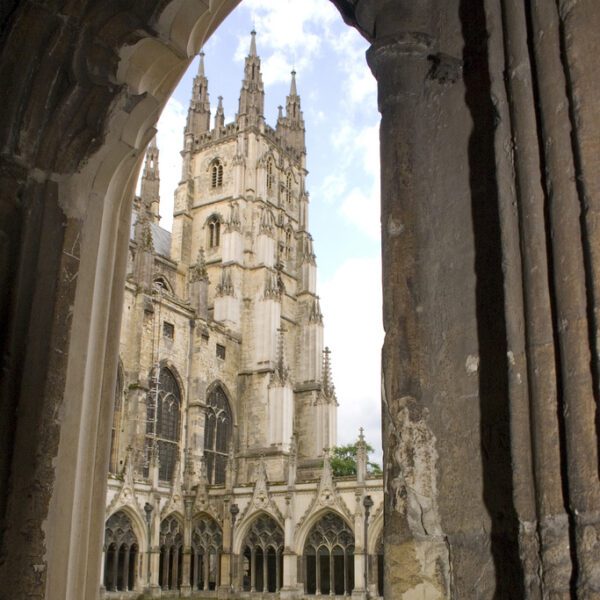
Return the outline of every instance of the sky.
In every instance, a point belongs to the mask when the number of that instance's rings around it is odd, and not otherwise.
[[[338,445],[355,442],[360,427],[364,427],[366,440],[376,449],[372,458],[381,463],[380,358],[383,335],[381,320],[381,289],[378,115],[376,97],[376,83],[366,64],[365,54],[368,44],[355,30],[345,25],[333,5],[323,0],[243,0],[204,46],[206,72],[213,116],[219,96],[223,96],[226,123],[233,121],[237,108],[245,55],[249,54],[250,30],[255,29],[265,91],[265,120],[275,127],[278,105],[284,105],[290,87],[290,72],[294,67],[306,126],[307,162],[307,188],[310,194],[310,230],[313,236],[318,268],[317,292],[320,296],[325,326],[325,343],[332,351],[332,366],[338,401]],[[161,186],[161,226],[171,230],[173,194],[180,177],[183,131],[198,61],[196,57],[166,106],[158,124]]]

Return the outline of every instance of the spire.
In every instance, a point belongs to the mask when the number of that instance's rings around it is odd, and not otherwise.
[[[150,142],[147,149],[141,183],[141,194],[142,204],[141,211],[147,213],[152,222],[158,222],[159,218],[159,207],[160,199],[159,190],[160,186],[159,163],[159,151],[155,135]]]
[[[198,72],[194,79],[193,86],[192,97],[190,103],[185,131],[186,139],[185,150],[189,150],[190,144],[186,143],[188,135],[193,138],[210,130],[210,106],[208,90],[208,80],[205,75],[204,52],[200,52],[199,56],[200,58]]]
[[[205,77],[205,68],[204,61],[205,53],[202,51],[200,51],[199,56],[199,63],[198,74],[196,74],[200,77]]]
[[[296,71],[292,69],[291,74],[292,78],[291,80],[290,93],[290,97],[295,96],[297,96],[297,91],[295,75],[296,77]]]
[[[303,116],[301,106],[300,97],[297,92],[296,71],[292,69],[291,74],[290,92],[286,99],[286,114],[284,118],[280,112],[277,123],[277,131],[281,133],[285,145],[300,154],[305,153],[305,132]]]
[[[256,33],[253,29],[251,33],[250,53],[245,60],[244,77],[240,94],[238,116],[237,118],[240,129],[260,125],[264,119],[264,87],[260,67],[260,61],[256,49]]]

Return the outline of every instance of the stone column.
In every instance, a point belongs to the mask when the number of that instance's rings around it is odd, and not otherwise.
[[[298,558],[294,550],[294,527],[292,503],[292,494],[290,491],[286,496],[286,510],[284,526],[283,572],[283,585],[280,591],[280,596],[282,599],[294,597],[299,592],[298,587],[297,578]]]
[[[367,54],[368,63],[378,83],[378,105],[381,115],[380,135],[382,224],[383,314],[385,337],[382,360],[383,376],[383,440],[386,457],[385,528],[386,561],[385,576],[387,597],[399,598],[419,593],[424,598],[449,596],[449,583],[444,574],[449,570],[449,558],[446,544],[443,540],[435,495],[435,462],[437,454],[432,435],[425,422],[424,373],[429,371],[426,356],[432,337],[423,310],[427,305],[430,274],[436,269],[435,236],[431,236],[431,218],[440,199],[433,194],[430,185],[435,157],[433,127],[436,120],[434,92],[429,89],[438,69],[447,58],[438,54],[433,23],[434,16],[439,7],[436,0],[412,1],[366,3],[373,12],[375,39]],[[425,529],[415,520],[406,490],[428,490],[428,499],[421,498],[421,516],[428,523]],[[421,455],[420,466],[413,473],[414,481],[406,481],[405,459],[406,443]],[[355,575],[356,590],[364,588],[364,560],[357,543]],[[455,67],[449,59],[446,76],[452,80]]]
[[[598,540],[600,536],[600,487],[598,481],[598,445],[596,427],[596,411],[591,366],[590,337],[596,337],[595,329],[588,321],[588,292],[586,285],[580,199],[577,191],[575,160],[571,147],[572,125],[569,113],[569,100],[566,92],[568,83],[562,67],[561,24],[557,5],[534,2],[531,7],[532,38],[535,58],[540,119],[552,251],[559,363],[565,431],[569,507],[574,517],[577,564],[577,598],[595,598],[600,594],[600,569],[598,565]]]
[[[191,567],[191,546],[192,524],[192,511],[194,499],[193,495],[186,497],[184,501],[185,509],[183,549],[182,572],[182,583],[180,587],[180,593],[182,597],[190,597],[192,589],[190,581]]]

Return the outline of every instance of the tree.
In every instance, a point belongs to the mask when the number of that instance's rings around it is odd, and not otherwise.
[[[333,475],[339,477],[356,475],[357,471],[357,459],[358,443],[334,447],[332,453],[330,461]],[[367,460],[367,473],[376,476],[383,475],[380,465]],[[366,443],[365,447],[368,455],[374,451],[373,447]]]

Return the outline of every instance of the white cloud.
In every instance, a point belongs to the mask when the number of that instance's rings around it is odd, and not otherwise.
[[[354,188],[344,197],[339,210],[346,220],[354,225],[364,234],[376,241],[380,239],[380,208],[378,195],[372,194],[368,195],[358,188]]]
[[[328,39],[329,26],[340,17],[333,5],[322,0],[246,0],[241,6],[250,12],[257,31],[257,44],[259,56],[264,57],[263,70],[265,86],[280,81],[289,81],[289,74],[293,66],[300,72],[306,69],[321,52],[323,39]],[[249,44],[249,35],[240,35],[235,55],[236,60],[241,61],[248,54]],[[269,72],[273,68],[273,73]]]
[[[379,258],[353,258],[342,263],[331,278],[320,284],[321,305],[324,313],[326,342],[332,350],[332,364],[338,399],[340,405],[338,411],[345,425],[338,430],[338,445],[356,441],[359,427],[364,427],[367,440],[379,454],[381,446],[380,423],[380,397],[381,379],[380,356],[383,339],[383,331],[381,319],[381,266]]]
[[[158,135],[157,142],[160,153],[159,163],[160,173],[160,190],[161,204],[160,208],[161,220],[161,226],[170,230],[172,222],[174,192],[181,178],[181,159],[180,152],[183,146],[183,135],[187,114],[187,110],[182,103],[172,97],[165,107],[158,123]]]

